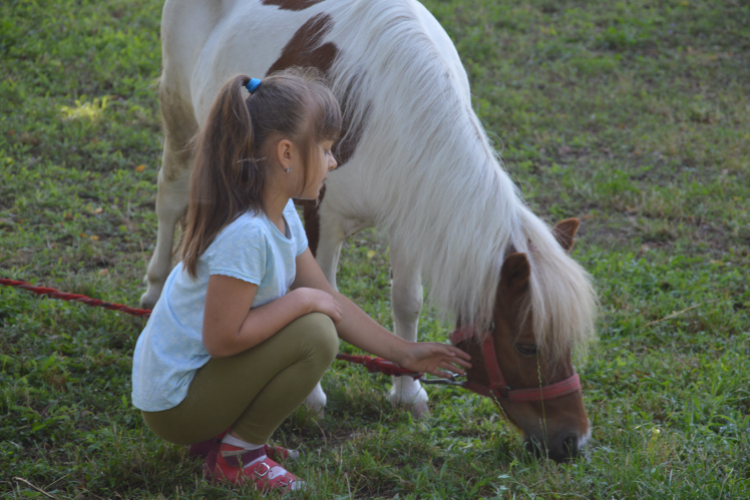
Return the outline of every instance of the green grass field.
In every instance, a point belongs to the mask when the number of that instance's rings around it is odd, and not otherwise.
[[[584,1],[426,0],[426,4],[453,38],[472,82],[475,108],[529,204],[550,223],[574,215],[584,220],[574,256],[593,274],[600,298],[599,339],[586,363],[579,366],[593,434],[587,458],[563,466],[525,454],[519,435],[505,423],[488,400],[453,388],[430,388],[432,416],[416,423],[406,412],[391,408],[384,395],[390,380],[337,362],[322,381],[330,400],[325,418],[317,422],[299,411],[276,433],[276,443],[300,448],[304,457],[289,468],[313,485],[303,498],[750,499],[750,22],[749,0]],[[0,275],[135,306],[144,288],[141,280],[155,240],[154,202],[161,149],[156,82],[160,68],[160,0],[3,0],[0,9]],[[129,399],[131,355],[144,320],[77,304],[38,299],[25,292],[0,288],[0,496],[7,498],[260,498],[256,492],[206,484],[200,477],[201,463],[187,457],[186,448],[163,443],[146,429]],[[387,242],[371,230],[351,239],[344,248],[339,286],[382,324],[391,327]],[[449,327],[427,306],[420,324],[422,339],[444,340]]]

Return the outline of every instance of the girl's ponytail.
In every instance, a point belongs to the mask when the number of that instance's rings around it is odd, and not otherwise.
[[[265,184],[266,170],[257,164],[254,145],[252,121],[246,100],[247,92],[244,87],[250,82],[250,76],[240,75],[233,78],[222,87],[211,109],[205,124],[197,139],[195,165],[190,181],[188,214],[182,250],[182,258],[185,266],[191,276],[196,276],[197,261],[221,229],[246,210],[263,211],[261,193]]]
[[[245,211],[265,212],[262,198],[271,164],[266,158],[272,156],[270,141],[275,137],[286,137],[300,147],[304,166],[315,145],[323,140],[336,140],[340,134],[342,118],[338,103],[318,73],[309,69],[292,68],[265,78],[260,86],[249,96],[246,87],[252,78],[245,75],[235,76],[222,87],[213,104],[205,124],[196,139],[196,157],[190,181],[188,210],[182,248],[182,260],[189,274],[195,278],[198,259],[224,227]]]

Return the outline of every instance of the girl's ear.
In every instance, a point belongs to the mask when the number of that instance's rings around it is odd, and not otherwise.
[[[296,149],[290,140],[283,138],[277,143],[276,152],[277,159],[282,168],[286,171],[290,171],[295,160],[295,156],[297,153]]]

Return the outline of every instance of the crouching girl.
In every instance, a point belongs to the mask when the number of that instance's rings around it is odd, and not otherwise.
[[[267,456],[274,450],[266,445],[274,431],[307,397],[337,354],[339,338],[373,354],[389,359],[411,370],[446,376],[446,370],[462,374],[470,356],[453,347],[437,343],[410,343],[391,334],[329,285],[312,255],[292,198],[316,200],[328,172],[337,166],[331,150],[341,131],[341,111],[332,93],[314,73],[290,70],[266,78],[263,82],[242,75],[232,79],[220,90],[196,144],[196,158],[190,182],[189,201],[181,261],[171,272],[146,327],[138,339],[133,362],[133,401],[151,430],[168,442],[194,445],[230,430],[207,458],[204,470],[209,477],[238,484],[251,480],[260,488],[300,489],[302,482]]]

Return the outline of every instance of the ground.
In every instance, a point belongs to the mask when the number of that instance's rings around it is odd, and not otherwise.
[[[300,410],[274,436],[278,443],[301,448],[303,459],[289,467],[314,487],[302,496],[313,498],[644,498],[750,498],[750,288],[746,280],[750,269],[750,4],[746,1],[589,1],[427,0],[426,4],[454,40],[471,80],[475,108],[528,204],[549,223],[574,215],[584,220],[574,256],[592,274],[600,298],[599,341],[579,367],[593,434],[587,458],[562,466],[524,454],[521,440],[487,400],[453,388],[430,388],[432,416],[418,423],[386,402],[388,379],[336,362],[322,382],[330,396],[326,418],[316,422]],[[154,196],[161,149],[156,84],[160,66],[159,25],[161,2],[154,0],[13,0],[0,4],[0,275],[136,306],[155,235]],[[185,448],[163,443],[146,429],[129,399],[132,349],[144,320],[76,304],[37,299],[27,292],[2,287],[0,299],[0,494],[8,498],[218,498],[254,496],[254,492],[210,485],[200,479],[201,463],[187,457]],[[381,235],[370,230],[347,241],[339,274],[339,286],[384,326],[390,327],[388,247]],[[444,340],[450,327],[426,306],[420,324],[422,339]]]

